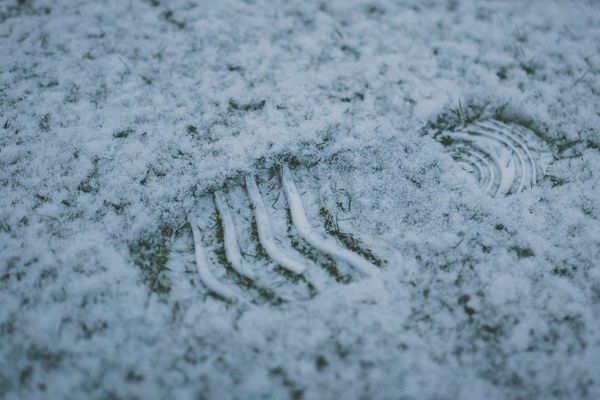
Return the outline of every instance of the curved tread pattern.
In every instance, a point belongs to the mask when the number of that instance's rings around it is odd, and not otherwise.
[[[214,193],[214,198],[216,207],[222,222],[223,232],[223,237],[225,253],[226,258],[236,272],[249,279],[254,280],[255,276],[250,271],[243,259],[237,240],[234,223],[224,194],[221,190]]]
[[[538,174],[543,174],[547,166],[547,159],[550,152],[548,146],[536,136],[534,132],[521,126],[513,124],[507,124],[494,120],[486,120],[475,123],[455,132],[448,132],[443,135],[451,140],[446,141],[453,152],[453,158],[461,164],[462,168],[472,173],[486,193],[492,197],[505,196],[523,191],[536,185],[538,180]]]
[[[364,274],[368,276],[378,273],[377,267],[353,252],[339,246],[333,240],[314,233],[305,213],[300,195],[297,190],[292,176],[288,166],[284,164],[281,169],[281,177],[284,189],[288,202],[292,217],[293,224],[304,239],[315,248],[333,257],[350,265]]]
[[[267,253],[273,260],[284,268],[296,274],[301,275],[308,267],[307,263],[298,261],[280,249],[275,243],[267,211],[260,191],[253,176],[246,176],[246,187],[253,208],[257,226],[259,239],[260,243]]]
[[[198,274],[202,282],[207,289],[218,296],[230,302],[237,302],[241,300],[236,293],[230,288],[217,280],[209,271],[203,247],[201,242],[201,238],[199,230],[195,223],[190,220],[190,224],[192,229],[196,265]]]

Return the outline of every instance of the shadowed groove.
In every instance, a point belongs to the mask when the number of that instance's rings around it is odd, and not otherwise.
[[[236,302],[240,300],[235,292],[230,288],[217,280],[211,273],[208,268],[206,258],[202,244],[199,230],[195,223],[190,219],[190,223],[192,230],[196,265],[198,274],[202,282],[207,289],[218,296],[230,302]]]
[[[491,120],[489,121],[484,121],[479,123],[480,126],[492,129],[500,133],[504,132],[507,136],[516,142],[525,152],[530,163],[531,167],[531,181],[534,186],[537,182],[537,165],[535,160],[529,148],[521,136],[516,127],[510,127],[506,125],[500,123],[496,121]],[[504,127],[508,127],[510,129],[504,129]]]
[[[497,140],[507,147],[512,153],[517,156],[518,161],[522,171],[525,171],[527,167],[525,160],[523,157],[524,150],[520,146],[522,145],[517,142],[517,147],[512,141],[512,137],[507,134],[505,139],[502,135],[502,133],[492,132],[487,132],[482,129],[478,129],[473,131],[470,131],[470,133],[478,134],[489,138]],[[525,183],[525,172],[520,173],[521,177],[519,184],[518,191],[522,190]],[[477,126],[477,128],[481,128],[481,126]]]
[[[246,176],[246,188],[254,211],[260,243],[271,259],[286,269],[297,274],[302,274],[307,268],[307,264],[296,260],[279,248],[276,244],[271,229],[268,214],[263,199],[256,182],[255,178],[251,176]]]
[[[284,164],[281,169],[281,175],[282,181],[292,216],[292,220],[297,230],[306,241],[318,250],[350,265],[365,275],[372,275],[378,272],[377,267],[353,252],[341,247],[330,239],[315,234],[305,214],[301,199],[288,166]]]
[[[465,164],[477,171],[476,179],[486,187],[485,192],[489,193],[494,183],[494,179],[495,175],[492,168],[486,158],[479,155],[471,151],[467,148],[462,149],[464,154],[456,153],[452,156],[457,162]],[[482,168],[483,164],[486,168]]]
[[[291,212],[288,207],[286,210],[287,224],[287,231],[290,239],[290,243],[292,247],[316,265],[318,265],[331,277],[338,283],[350,283],[352,280],[352,276],[344,272],[331,256],[319,252],[302,238],[298,234],[297,238],[293,231],[295,230],[291,214]]]
[[[483,165],[487,170],[489,179],[485,188],[485,193],[492,197],[496,197],[501,189],[502,185],[502,174],[497,159],[487,151],[481,148],[473,147],[471,141],[465,141],[458,139],[459,145],[455,148],[459,151],[457,156],[460,160],[462,158],[462,154],[466,154],[474,158],[480,167]],[[480,180],[479,183],[483,186],[486,182]]]
[[[511,155],[515,155],[517,156],[515,164],[516,168],[516,171],[520,177],[516,192],[520,192],[524,189],[525,183],[525,178],[527,167],[523,155],[523,150],[517,147],[509,140],[511,137],[508,132],[488,132],[484,129],[482,129],[482,125],[476,124],[473,129],[469,129],[467,132],[474,135],[481,135],[488,138],[496,140],[504,145],[511,151]],[[504,138],[503,134],[508,136]]]
[[[223,239],[226,258],[236,272],[245,277],[251,279],[256,278],[249,270],[242,257],[236,237],[235,228],[231,214],[223,192],[217,190],[214,195],[215,204],[221,220],[223,229]]]
[[[216,231],[217,248],[215,251],[218,261],[231,275],[235,282],[240,288],[257,293],[260,299],[274,305],[283,304],[286,300],[277,294],[270,288],[260,285],[259,278],[255,272],[250,270],[248,265],[243,258],[237,237],[236,227],[231,214],[229,205],[226,199],[227,197],[223,191],[216,191],[213,197],[218,214],[215,227]]]

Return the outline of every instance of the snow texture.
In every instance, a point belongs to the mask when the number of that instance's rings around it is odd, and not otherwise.
[[[256,398],[327,399],[600,399],[600,38],[600,4],[596,1],[475,1],[318,1],[3,0],[0,6],[0,399],[252,399]],[[440,139],[471,125],[493,120],[532,131],[552,156],[529,189],[491,198]],[[295,229],[279,172],[287,162],[312,230],[379,266],[381,273],[369,278],[306,243]],[[307,266],[307,275],[295,275],[277,266],[259,245],[254,213],[244,181],[254,176],[264,200],[277,247]],[[252,279],[234,272],[223,249],[224,234],[213,192],[222,190],[222,202],[230,211],[239,248]],[[209,275],[243,301],[229,303],[208,292],[197,273],[190,220],[196,223]]]

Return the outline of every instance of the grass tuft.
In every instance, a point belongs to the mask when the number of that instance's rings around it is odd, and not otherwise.
[[[230,99],[228,105],[229,103],[229,111],[233,110],[250,112],[248,111],[259,111],[263,109],[266,103],[266,100],[262,100],[254,102],[240,103],[233,99]]]
[[[151,292],[163,295],[170,293],[171,289],[171,282],[167,274],[167,270],[166,265],[168,261],[170,246],[177,230],[171,226],[165,225],[155,232],[142,236],[134,242],[129,245],[129,250],[133,258],[135,264],[140,270],[142,274],[142,280],[149,288]]]

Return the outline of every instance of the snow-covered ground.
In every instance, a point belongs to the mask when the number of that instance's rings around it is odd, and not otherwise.
[[[156,398],[231,399],[273,398],[310,399],[409,399],[600,398],[600,13],[598,1],[313,1],[4,0],[0,4],[0,399]],[[546,152],[534,186],[507,196],[489,196],[472,168],[455,161],[447,139],[471,125],[492,120],[527,129]],[[381,267],[371,278],[309,245],[294,226],[279,171],[288,164],[309,220],[318,235],[326,235]],[[256,222],[244,180],[256,176],[280,248],[311,270],[302,280],[282,270],[259,244]],[[222,223],[212,198],[214,190],[223,190],[246,266],[255,280],[247,280],[226,269]],[[209,293],[196,271],[190,218],[197,225],[211,273],[243,300],[231,304]]]

